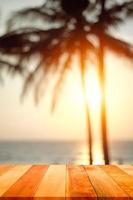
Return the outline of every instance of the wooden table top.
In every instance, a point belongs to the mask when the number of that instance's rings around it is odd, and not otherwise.
[[[117,198],[122,199],[133,199],[133,166],[127,165],[116,166],[114,165],[104,166],[76,165],[0,165],[0,200],[12,200],[16,199],[17,200],[22,199],[26,200],[30,199],[41,200],[55,199],[55,200],[68,198],[81,199],[113,199]]]

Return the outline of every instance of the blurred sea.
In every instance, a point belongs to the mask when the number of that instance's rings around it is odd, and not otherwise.
[[[53,141],[55,142],[47,141],[39,141],[35,142],[33,141],[27,142],[23,141],[19,142],[13,141],[14,142],[4,141],[0,142],[0,163],[46,163],[50,164],[54,163],[55,164],[67,163],[76,164],[89,164],[88,161],[88,150],[87,146],[85,142],[76,142],[78,141],[69,142],[61,141],[63,142]],[[127,164],[133,164],[133,141],[116,141],[110,143],[110,149],[111,161],[112,163]],[[103,164],[103,157],[101,152],[98,148],[95,155],[95,159],[94,164]]]

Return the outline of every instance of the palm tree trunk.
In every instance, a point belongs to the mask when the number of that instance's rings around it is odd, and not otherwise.
[[[90,112],[89,108],[88,101],[86,93],[86,89],[85,76],[85,66],[83,58],[82,57],[80,62],[81,64],[81,72],[80,70],[81,77],[82,93],[83,95],[84,103],[86,115],[86,120],[87,132],[88,140],[89,156],[89,162],[91,166],[93,163],[92,148],[92,132],[90,118]]]
[[[87,131],[88,141],[89,155],[89,162],[92,166],[93,162],[92,149],[92,133],[90,119],[90,112],[87,99],[86,92],[85,81],[83,76],[82,78],[82,87],[83,93],[84,103],[86,115],[86,121]]]
[[[102,92],[101,109],[101,123],[102,135],[103,151],[105,164],[109,164],[109,157],[108,146],[107,129],[107,124],[106,107],[106,101],[105,80],[105,74],[104,57],[104,46],[102,34],[101,34],[99,38],[99,75],[101,88]]]

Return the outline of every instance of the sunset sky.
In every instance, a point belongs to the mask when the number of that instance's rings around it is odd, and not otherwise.
[[[76,77],[75,73],[71,73],[62,91],[55,113],[51,115],[50,110],[50,97],[49,93],[44,99],[43,97],[38,106],[35,106],[32,93],[29,94],[25,99],[23,103],[20,102],[20,97],[22,86],[22,79],[19,77],[15,77],[11,78],[4,73],[4,84],[0,84],[0,140],[21,140],[39,139],[44,140],[48,139],[65,140],[84,140],[86,137],[85,115],[84,111],[82,95],[80,85]],[[107,81],[106,85],[107,93],[108,127],[109,132],[109,136],[111,139],[124,140],[133,140],[133,71],[131,63],[126,62],[122,58],[111,55],[108,55],[106,59],[106,69]],[[39,5],[39,2],[44,2],[41,0],[0,0],[1,20],[0,24],[1,26],[1,33],[4,33],[4,22],[10,12],[28,6]],[[129,42],[133,42],[133,21],[127,21],[127,23],[115,31],[115,34]],[[92,110],[92,120],[96,139],[99,133],[98,103],[94,101],[95,105],[91,102]],[[92,83],[97,85],[96,71],[93,67],[91,76],[94,76]],[[95,92],[91,95],[98,98],[97,94]],[[95,90],[97,90],[97,86],[93,86]]]

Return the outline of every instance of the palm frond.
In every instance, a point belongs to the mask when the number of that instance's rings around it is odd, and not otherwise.
[[[52,42],[53,41],[59,37],[64,31],[64,28],[54,29],[54,28],[49,31],[50,30],[43,31],[45,30],[36,29],[34,30],[29,28],[27,31],[27,29],[17,30],[5,35],[0,38],[0,51],[4,53],[14,54],[33,53],[40,50],[38,49],[42,47],[42,44],[44,47],[48,46],[50,41]]]
[[[80,66],[84,66],[85,69],[81,69],[82,72],[86,70],[87,66],[85,64],[86,60],[90,60],[94,64],[98,58],[98,47],[90,37],[93,36],[99,41],[101,31],[104,36],[104,42],[105,48],[114,53],[132,60],[133,56],[133,46],[112,36],[113,35],[107,33],[108,29],[113,26],[116,26],[125,20],[124,16],[128,17],[132,15],[133,4],[131,0],[125,2],[119,3],[106,1],[109,5],[104,8],[104,13],[101,13],[101,0],[90,1],[85,11],[87,13],[80,13],[80,17],[75,15],[69,15],[61,6],[61,0],[46,0],[44,4],[40,6],[21,10],[17,12],[9,19],[8,24],[9,28],[8,33],[0,37],[0,57],[1,69],[6,66],[10,70],[9,73],[15,74],[16,72],[24,75],[24,87],[22,93],[23,97],[33,85],[35,90],[35,98],[37,103],[41,94],[40,87],[44,86],[44,91],[50,82],[54,81],[52,108],[54,109],[63,84],[67,75],[68,71],[72,67],[73,55],[78,52],[82,62]],[[20,22],[30,21],[41,20],[41,28],[37,28],[35,24],[23,26]],[[36,63],[31,71],[30,67],[34,57]]]
[[[133,15],[133,1],[131,0],[129,0],[124,2],[117,4],[119,3],[115,3],[115,5],[111,7],[111,8],[107,10],[110,14],[117,15],[121,15],[121,14],[128,17],[132,17]]]
[[[12,31],[12,30],[20,27],[20,24],[22,27],[22,23],[25,23],[24,27],[29,26],[28,22],[31,22],[29,23],[34,24],[37,21],[47,24],[47,26],[51,24],[58,23],[62,24],[62,21],[66,21],[64,20],[68,17],[65,17],[63,12],[59,11],[58,10],[56,6],[56,10],[54,4],[56,3],[51,0],[47,1],[43,4],[42,5],[37,7],[27,8],[21,10],[14,13],[7,22],[7,31]],[[33,22],[34,20],[34,23]]]
[[[108,34],[104,34],[104,44],[106,48],[114,53],[119,56],[121,56],[130,60],[133,60],[133,45],[130,44],[126,42],[116,38]]]
[[[62,63],[62,67],[60,71],[58,71],[58,77],[54,87],[52,98],[52,102],[51,111],[54,112],[56,106],[59,99],[59,97],[61,93],[61,91],[65,82],[65,80],[68,74],[68,72],[70,69],[72,62],[72,55],[70,54],[68,54],[66,60],[65,60],[63,65]]]

